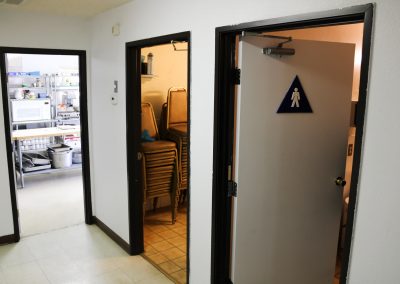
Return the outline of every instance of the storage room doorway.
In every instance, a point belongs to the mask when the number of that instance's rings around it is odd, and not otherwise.
[[[127,54],[128,66],[135,66],[134,72],[128,67],[128,78],[134,78],[139,84],[135,86],[135,92],[130,87],[133,81],[128,79],[127,100],[128,148],[137,149],[133,162],[128,156],[128,165],[137,164],[133,173],[129,171],[130,177],[134,175],[139,182],[135,184],[130,184],[130,195],[135,191],[133,198],[139,197],[135,202],[130,197],[130,207],[142,222],[132,223],[131,232],[137,240],[132,242],[135,252],[140,253],[149,261],[176,283],[186,283],[188,275],[187,271],[188,255],[187,247],[188,239],[189,185],[189,104],[189,37],[188,33],[184,33],[127,44]],[[133,144],[131,138],[135,140],[138,144]],[[136,55],[133,60],[132,55]]]
[[[222,79],[216,83],[217,100],[222,99],[227,103],[220,106],[216,113],[216,135],[222,137],[216,148],[228,146],[228,156],[218,151],[214,166],[227,170],[216,175],[214,181],[214,219],[213,278],[215,282],[245,283],[262,281],[274,283],[346,283],[360,158],[367,83],[372,9],[371,4],[337,11],[330,11],[316,15],[305,15],[292,18],[245,24],[241,27],[217,28],[217,34],[224,34],[218,49],[217,73],[221,74],[233,69],[236,75],[233,80]],[[229,123],[219,127],[218,121],[224,117]],[[225,182],[225,193],[217,185]]]
[[[30,49],[5,49],[2,53],[2,86],[3,106],[6,128],[6,138],[10,146],[9,165],[13,210],[17,210],[14,227],[18,226],[18,235],[25,237],[75,225],[91,221],[91,206],[87,199],[90,195],[87,147],[85,142],[87,125],[86,96],[86,77],[84,65],[84,52],[34,50]]]

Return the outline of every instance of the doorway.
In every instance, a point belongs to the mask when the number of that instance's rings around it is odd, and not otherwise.
[[[92,211],[90,185],[86,75],[86,51],[80,51],[0,47],[1,61],[0,60],[3,106],[7,145],[7,151],[15,241],[23,237],[42,233],[82,223],[92,224]]]
[[[188,283],[188,256],[190,197],[189,179],[190,151],[190,93],[189,71],[190,67],[190,32],[185,32],[128,43],[126,47],[127,73],[127,127],[130,233],[132,254],[140,254],[176,283]]]
[[[373,5],[366,5],[346,9],[247,24],[237,27],[223,27],[217,29],[215,125],[213,204],[213,252],[212,279],[214,283],[228,282],[241,283],[243,279],[268,280],[277,283],[304,283],[340,283],[346,283],[360,156],[365,105]],[[350,42],[355,43],[357,38],[363,44],[354,60],[354,48],[338,39],[323,39],[324,35],[334,35],[330,29],[336,29],[342,36],[348,34],[352,27],[359,31]],[[306,130],[316,121],[325,121],[319,115],[328,113],[321,105],[326,104],[332,106],[339,103],[330,116],[336,121],[332,125],[326,120],[326,129],[318,133],[317,126],[313,125],[311,131]],[[329,164],[323,161],[312,166],[316,153],[330,153]],[[343,192],[345,172],[352,178]],[[354,61],[359,64],[359,75],[353,74]],[[280,269],[295,272],[290,275],[277,273]],[[334,90],[342,94],[346,93],[347,98],[339,99]],[[318,139],[334,136],[328,144]],[[312,94],[324,93],[325,97],[311,98]],[[322,168],[335,165],[325,173],[320,173]],[[317,82],[328,83],[318,91]],[[262,272],[256,265],[245,266],[252,262],[264,267]],[[300,109],[308,98],[309,108]],[[319,31],[319,37],[309,37]],[[328,67],[318,69],[318,63]],[[337,147],[331,142],[338,138]],[[327,180],[319,185],[317,179]],[[329,104],[330,90],[333,100]],[[301,181],[308,176],[310,182]],[[334,148],[325,149],[329,143]],[[330,84],[323,79],[330,78]],[[334,67],[341,71],[333,72]],[[316,191],[311,190],[315,183]],[[304,192],[300,189],[304,183]]]

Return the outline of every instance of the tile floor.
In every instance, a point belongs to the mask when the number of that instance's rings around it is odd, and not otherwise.
[[[147,212],[145,219],[144,233],[145,249],[145,253],[142,255],[177,283],[186,283],[186,272],[187,230],[186,221],[187,212],[185,206],[179,209],[176,223],[172,226],[171,221],[171,214],[169,210],[165,210],[159,209],[155,212]]]
[[[8,245],[0,246],[0,284],[43,284],[50,283],[54,284],[69,283],[105,283],[109,284],[116,283],[172,283],[169,279],[141,256],[130,256],[117,245],[96,226],[89,226],[81,224],[63,229],[24,238],[19,243]]]
[[[82,170],[74,170],[66,172],[54,174],[44,174],[25,178],[25,188],[17,190],[17,196],[20,216],[21,236],[27,236],[42,233],[82,223],[84,222],[84,212],[83,191]]]

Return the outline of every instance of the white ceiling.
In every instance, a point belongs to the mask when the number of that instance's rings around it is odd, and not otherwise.
[[[88,18],[126,3],[133,0],[24,0],[20,5],[15,5],[5,4],[3,0],[0,3],[0,10],[17,11],[34,12],[38,12],[56,15],[75,16],[84,18]]]

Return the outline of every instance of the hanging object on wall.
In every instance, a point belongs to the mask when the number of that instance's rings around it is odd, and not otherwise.
[[[147,73],[148,75],[152,75],[153,73],[153,54],[151,53],[150,52],[147,56]]]
[[[277,111],[277,113],[311,113],[313,112],[303,88],[301,84],[298,76],[296,75],[282,102]]]
[[[174,51],[188,51],[188,49],[186,48],[179,48],[175,45],[177,44],[182,43],[188,43],[185,41],[179,41],[171,40],[171,43],[174,49]]]

